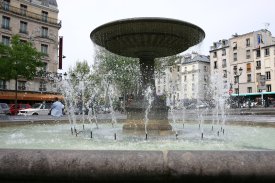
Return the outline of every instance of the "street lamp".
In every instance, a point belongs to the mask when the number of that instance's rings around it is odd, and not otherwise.
[[[238,108],[240,108],[240,103],[239,92],[240,94],[239,89],[239,76],[241,76],[243,69],[240,67],[238,72],[237,67],[234,67],[235,82],[236,83],[238,83]]]

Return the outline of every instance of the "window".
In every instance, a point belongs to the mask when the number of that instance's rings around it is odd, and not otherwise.
[[[251,72],[251,63],[247,63],[246,65],[247,69],[247,72]]]
[[[10,44],[10,37],[6,36],[2,36],[2,43],[7,46],[11,45]]]
[[[0,89],[6,89],[6,81],[4,80],[0,80]]]
[[[250,47],[250,38],[247,38],[246,41],[246,47]]]
[[[250,59],[251,55],[249,54],[251,53],[250,50],[246,50],[246,59]]]
[[[233,56],[234,61],[237,61],[237,53],[234,53]]]
[[[227,70],[223,70],[223,77],[226,78],[227,78]]]
[[[214,69],[217,69],[217,61],[214,61]]]
[[[256,56],[257,58],[262,56],[261,55],[260,49],[257,49],[256,52]]]
[[[265,56],[269,56],[270,54],[269,48],[266,48],[265,51]]]
[[[217,52],[213,52],[213,58],[217,58]]]
[[[237,50],[237,42],[233,42],[233,50]]]
[[[23,4],[21,4],[20,7],[20,11],[21,15],[26,16],[27,8],[27,6]]]
[[[226,49],[222,49],[222,56],[225,56],[226,54]]]
[[[252,87],[247,87],[247,93],[252,93]]]
[[[20,22],[20,33],[28,34],[26,33],[28,33],[27,30],[27,22],[21,21]]]
[[[45,54],[48,54],[48,45],[42,44],[41,45],[41,52]]]
[[[204,66],[204,71],[207,72],[208,71],[207,66]]]
[[[271,80],[271,76],[270,71],[267,71],[266,74],[266,78],[267,80]]]
[[[46,91],[46,82],[45,81],[41,81],[40,84],[39,91]]]
[[[251,82],[251,74],[247,74],[247,82]]]
[[[18,90],[26,90],[26,81],[18,81]]]
[[[266,90],[267,92],[271,92],[272,90],[271,85],[266,85]]]
[[[180,66],[177,66],[177,72],[180,72]]]
[[[48,12],[44,11],[42,11],[42,21],[47,22],[48,16]]]
[[[227,66],[226,61],[226,59],[223,59],[222,62],[222,67],[225,68]]]
[[[9,10],[10,2],[10,0],[4,0],[3,3],[3,9],[7,11]]]
[[[11,30],[9,29],[11,29],[10,26],[10,18],[9,17],[3,16],[2,19],[2,28],[5,29]]]
[[[256,69],[261,69],[261,61],[256,61]]]
[[[239,83],[239,76],[234,76],[234,83]]]
[[[42,27],[41,32],[41,37],[46,38],[48,37],[48,28],[46,27]]]
[[[206,75],[204,75],[204,81],[207,82],[208,78],[208,76]]]

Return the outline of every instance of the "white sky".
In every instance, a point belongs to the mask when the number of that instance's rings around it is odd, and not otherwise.
[[[76,61],[80,61],[87,60],[90,65],[94,62],[94,46],[90,38],[90,34],[92,30],[101,25],[109,22],[121,19],[137,17],[161,17],[177,19],[195,24],[200,27],[205,31],[206,35],[205,39],[201,45],[191,49],[186,52],[195,51],[205,55],[209,55],[209,49],[213,42],[223,39],[229,39],[234,33],[243,34],[265,28],[266,23],[270,24],[268,28],[275,38],[275,0],[187,0],[100,0],[57,0],[59,11],[59,18],[62,22],[62,28],[60,29],[59,36],[63,36],[63,53],[66,57],[63,61],[63,72],[74,66]]]

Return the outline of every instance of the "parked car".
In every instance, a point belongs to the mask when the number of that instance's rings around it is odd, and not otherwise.
[[[17,109],[15,108],[15,104],[11,104],[9,105],[10,109],[10,114],[13,115],[17,115],[19,111],[19,110],[31,108],[32,106],[28,104],[17,104]]]
[[[18,115],[26,115],[24,116],[31,115],[48,115],[49,112],[52,104],[50,103],[35,103],[31,108],[19,110],[19,111]]]
[[[10,115],[10,109],[8,105],[9,104],[4,103],[0,103],[0,115]]]

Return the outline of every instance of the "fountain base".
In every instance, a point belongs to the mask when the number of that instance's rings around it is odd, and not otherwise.
[[[150,120],[147,125],[147,132],[150,134],[169,135],[175,133],[172,131],[172,127],[168,120]],[[131,120],[127,120],[125,124],[123,126],[123,132],[131,132],[131,133],[135,132],[140,134],[143,133],[145,134],[145,125],[144,120],[137,120],[129,119]]]
[[[172,134],[172,127],[168,119],[168,108],[166,105],[165,100],[158,97],[155,97],[155,99],[152,104],[152,106],[149,111],[148,109],[148,114],[146,114],[146,111],[148,106],[146,106],[143,98],[141,97],[140,97],[135,100],[131,101],[132,102],[128,105],[126,109],[127,113],[127,120],[125,124],[123,126],[123,131],[135,132],[136,130],[138,133],[142,132],[146,133],[145,132],[157,134]],[[145,119],[147,116],[148,120],[147,125]]]

